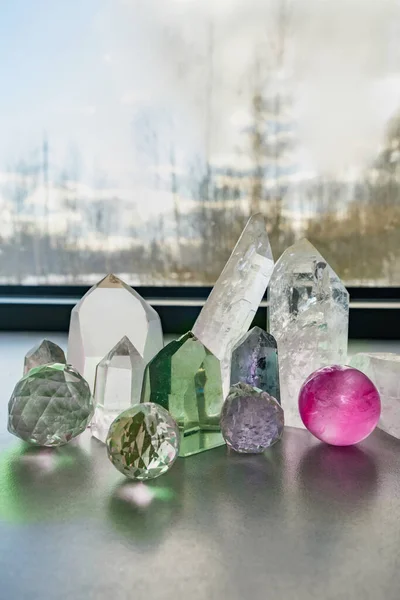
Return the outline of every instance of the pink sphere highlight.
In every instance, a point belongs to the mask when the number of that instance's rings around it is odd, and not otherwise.
[[[356,369],[346,366],[334,365],[318,369],[310,375],[301,388],[299,395],[299,412],[305,427],[320,440],[332,445],[341,446],[347,446],[355,444],[366,438],[375,428],[380,418],[381,406],[379,393],[370,379],[364,374]]]

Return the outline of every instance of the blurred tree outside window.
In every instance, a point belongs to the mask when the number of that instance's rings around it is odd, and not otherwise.
[[[266,219],[275,258],[298,238],[308,237],[348,285],[400,286],[400,6],[396,0],[352,0],[339,4],[331,0],[138,0],[39,0],[6,0],[2,3],[0,77],[2,89],[0,96],[0,284],[91,284],[108,272],[116,272],[135,285],[211,285],[216,280],[250,214],[261,211]]]

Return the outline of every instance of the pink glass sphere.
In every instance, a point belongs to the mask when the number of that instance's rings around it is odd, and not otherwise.
[[[310,375],[301,388],[299,396],[299,412],[305,426],[311,433],[319,439],[329,444],[339,446],[346,446],[355,444],[366,438],[374,429],[379,421],[381,406],[379,393],[373,383],[365,374],[351,367],[334,365],[319,369]]]

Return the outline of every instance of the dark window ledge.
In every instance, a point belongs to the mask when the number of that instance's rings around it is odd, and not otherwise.
[[[0,330],[9,331],[68,331],[71,309],[89,288],[85,287],[27,286],[0,286]],[[400,339],[400,288],[350,288],[350,316],[349,337],[353,339]],[[137,291],[150,302],[159,313],[165,334],[180,334],[190,329],[201,309],[211,289],[210,287],[136,287]],[[267,317],[267,302],[264,298],[253,323],[265,328]]]

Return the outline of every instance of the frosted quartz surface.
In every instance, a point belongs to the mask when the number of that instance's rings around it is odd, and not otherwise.
[[[400,355],[391,353],[358,353],[351,358],[350,365],[358,369],[367,375],[373,382],[380,393],[382,406],[381,411],[381,415],[378,427],[391,435],[400,439]]]
[[[106,277],[90,289],[72,311],[71,316],[68,344],[68,360],[86,379],[93,391],[96,367],[99,363],[124,336],[128,337],[147,364],[163,346],[162,327],[157,313],[138,293],[116,276],[111,274]]]
[[[251,217],[245,227],[234,249],[193,327],[193,333],[221,362],[224,395],[228,394],[230,382],[230,358],[233,346],[247,331],[259,306],[269,282],[273,270],[274,262],[268,236],[264,217],[260,213]]]
[[[307,240],[303,239],[287,249],[277,262],[269,286],[269,331],[277,341],[279,361],[281,401],[285,414],[285,422],[287,426],[304,427],[298,411],[298,396],[301,385],[312,372],[321,367],[334,364],[344,364],[347,359],[349,296],[347,291],[340,279],[318,251]]]

